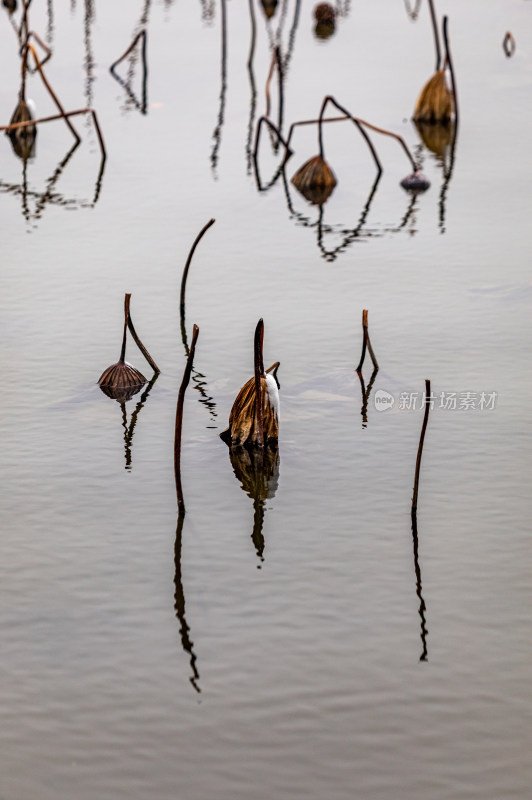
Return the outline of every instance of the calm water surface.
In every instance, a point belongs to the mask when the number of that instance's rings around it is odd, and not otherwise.
[[[313,2],[281,0],[270,24],[255,1],[256,44],[251,50],[249,5],[241,0],[226,2],[224,49],[220,2],[57,5],[33,0],[30,25],[54,50],[44,70],[66,108],[96,107],[109,154],[101,180],[98,142],[90,122],[77,118],[82,143],[66,160],[74,140],[60,121],[39,127],[35,157],[24,166],[3,136],[0,151],[2,258],[1,572],[0,795],[1,800],[122,798],[366,800],[524,800],[530,796],[532,744],[530,518],[530,255],[532,4],[526,0],[438,2],[438,15],[448,13],[462,116],[452,166],[424,146],[410,120],[417,94],[435,66],[427,5],[413,23],[399,0],[344,4],[333,38],[314,37]],[[320,212],[288,183],[297,168],[317,151],[316,129],[299,128],[286,171],[267,192],[259,192],[249,152],[258,117],[266,111],[265,84],[275,41],[284,57],[283,125],[317,116],[323,96],[331,93],[352,112],[403,135],[432,184],[414,200],[398,186],[410,166],[395,141],[378,142],[384,173],[373,194],[375,171],[363,142],[347,123],[327,127],[324,147],[339,184]],[[281,361],[280,457],[269,465],[270,495],[263,504],[251,497],[242,469],[219,438],[237,391],[252,374],[252,332],[259,317],[265,320],[265,361]],[[120,353],[123,294],[131,291],[134,324],[163,371],[146,396],[138,394],[122,408],[99,391],[97,377]],[[179,323],[179,282],[188,250],[198,231],[212,216],[217,221],[198,247],[187,285],[186,328],[200,327],[193,380],[186,396],[182,459],[187,516],[179,527],[172,468],[175,403],[185,358]],[[0,106],[4,124],[16,106],[20,69],[16,38],[6,14],[0,16]],[[425,377],[435,393],[422,462],[417,539],[412,536],[410,506]],[[357,374],[363,308],[369,309],[371,338],[380,366],[365,411]],[[117,67],[129,94],[108,70],[143,26],[148,31],[145,114],[140,51]],[[440,397],[454,393],[494,399],[483,409],[440,409]],[[261,180],[267,185],[280,163],[265,134],[260,153]],[[41,116],[55,113],[37,75],[27,85]],[[379,390],[393,395],[394,408],[380,413],[373,402]],[[507,29],[516,36],[516,54],[506,59],[501,42]],[[127,357],[150,378],[149,369],[131,341]],[[271,89],[272,117],[278,119],[277,79]],[[402,408],[413,394],[417,408]]]

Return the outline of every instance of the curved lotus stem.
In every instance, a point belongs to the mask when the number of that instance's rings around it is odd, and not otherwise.
[[[328,102],[332,103],[339,111],[352,120],[365,140],[374,159],[378,172],[382,172],[382,167],[374,147],[368,135],[361,126],[361,121],[357,118],[354,117],[331,96],[326,96],[322,104],[319,117],[318,129],[319,151],[320,156],[324,159],[323,148],[323,136],[322,132],[323,116]]]
[[[436,61],[435,72],[439,71],[441,64],[441,49],[438,32],[438,28],[435,10],[433,0],[428,0],[429,8],[430,12],[434,38],[435,44]]]
[[[455,75],[451,55],[449,44],[448,29],[447,30],[448,22],[448,17],[444,15],[442,28],[445,47],[445,60],[449,67],[454,104],[455,120],[455,137],[456,135],[456,131],[458,127],[459,114]]]
[[[264,323],[262,317],[257,324],[254,339],[254,366],[255,388],[256,430],[256,442],[259,447],[264,447],[264,442],[263,413],[262,408],[262,392],[261,379],[264,375],[263,352]]]

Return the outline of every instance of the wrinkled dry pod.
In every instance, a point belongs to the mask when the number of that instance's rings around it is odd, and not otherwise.
[[[254,355],[255,375],[240,389],[231,409],[228,428],[219,435],[229,446],[245,446],[249,445],[261,447],[269,443],[277,443],[279,435],[279,384],[277,378],[277,371],[279,367],[279,362],[275,362],[265,372],[263,362],[262,350],[264,326],[261,318],[256,327],[254,342]]]
[[[34,148],[36,136],[36,125],[29,125],[7,132],[15,152],[21,159],[26,160],[32,156]],[[18,104],[14,112],[10,121],[10,125],[22,122],[27,122],[33,119],[28,106],[25,101],[21,99]]]
[[[321,156],[318,155],[308,160],[296,173],[293,177],[291,182],[305,198],[315,205],[322,205],[329,197],[337,182],[332,170]]]
[[[440,68],[425,85],[421,91],[417,100],[413,117],[414,121],[434,124],[435,123],[449,123],[453,112],[453,96],[446,83],[445,71]]]
[[[15,12],[17,8],[17,0],[2,0],[2,3],[9,13],[11,14]]]
[[[265,14],[268,19],[272,18],[277,10],[278,0],[261,0],[261,4],[263,8]]]
[[[430,181],[419,171],[414,171],[403,179],[400,185],[406,190],[412,193],[421,193],[427,190],[430,186]]]

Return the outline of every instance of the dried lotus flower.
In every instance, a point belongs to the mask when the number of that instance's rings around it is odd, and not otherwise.
[[[297,172],[293,177],[291,182],[305,198],[315,205],[321,205],[327,200],[335,186],[337,181],[332,171],[322,156],[318,155],[308,160]]]
[[[140,371],[126,361],[125,362],[126,340],[129,318],[130,294],[126,294],[124,308],[124,328],[122,346],[119,361],[106,369],[99,378],[98,383],[105,394],[120,401],[125,401],[135,394],[147,381]]]
[[[263,320],[260,319],[255,334],[255,374],[240,390],[231,409],[228,428],[219,435],[228,444],[234,446],[241,446],[250,445],[262,447],[267,443],[277,443],[279,435],[279,386],[276,375],[280,362],[275,363],[265,371],[262,358]]]
[[[416,103],[413,118],[415,122],[438,123],[450,121],[453,111],[453,97],[452,93],[447,86],[444,69],[439,69],[425,85],[421,91]]]
[[[33,152],[36,136],[36,125],[27,125],[11,131],[7,131],[8,136],[10,137],[13,148],[16,154],[25,161],[30,158]],[[33,117],[27,104],[24,99],[21,98],[13,114],[9,124],[11,125],[23,122],[29,122]]]

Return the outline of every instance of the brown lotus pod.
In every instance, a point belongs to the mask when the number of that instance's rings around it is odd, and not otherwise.
[[[256,326],[254,341],[254,356],[255,374],[242,388],[237,395],[230,413],[228,428],[219,435],[228,444],[234,446],[241,446],[250,445],[262,447],[269,442],[273,443],[277,442],[279,434],[279,385],[276,374],[280,363],[276,362],[264,372],[262,351],[264,328],[262,317]]]
[[[147,381],[140,371],[130,364],[125,361],[126,341],[129,318],[130,294],[126,294],[124,308],[124,327],[121,351],[119,361],[106,369],[99,378],[98,383],[108,396],[118,400],[127,400],[137,392]],[[113,392],[105,391],[107,389]]]
[[[444,70],[438,70],[425,85],[421,91],[417,100],[414,112],[413,118],[415,122],[436,123],[449,122],[451,118],[454,106],[452,93],[447,87]]]
[[[261,0],[261,4],[263,8],[265,15],[270,20],[274,15],[276,11],[278,3],[278,0]]]
[[[17,0],[2,0],[2,3],[9,13],[11,14],[15,12],[17,8]]]
[[[318,23],[334,24],[336,16],[335,8],[328,3],[319,3],[314,9],[314,17]]]
[[[36,125],[28,125],[8,132],[14,151],[19,157],[25,161],[30,158],[33,153],[36,136]],[[13,114],[9,124],[16,124],[22,122],[27,122],[33,119],[31,113],[25,100],[21,99],[18,104]]]
[[[315,205],[322,205],[329,197],[337,182],[333,172],[322,157],[319,155],[308,160],[296,173],[293,177],[291,182],[305,198]]]

